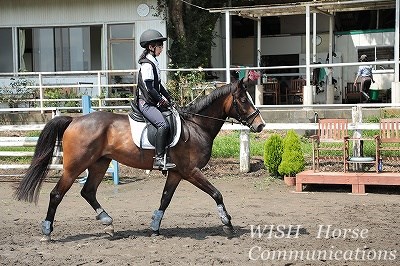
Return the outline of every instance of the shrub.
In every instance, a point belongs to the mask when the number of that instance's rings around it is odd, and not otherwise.
[[[280,176],[279,175],[278,168],[281,163],[283,150],[283,141],[281,136],[275,133],[274,133],[265,141],[264,148],[264,164],[265,166],[268,170],[270,174],[276,177]]]
[[[7,105],[11,108],[21,107],[19,105],[27,100],[34,98],[34,93],[33,93],[31,88],[27,87],[35,85],[33,81],[23,78],[11,78],[10,84],[11,85],[0,88],[0,103],[4,103],[9,104]]]
[[[281,175],[290,176],[294,176],[298,173],[304,170],[305,166],[305,161],[303,152],[302,152],[300,139],[297,133],[293,130],[288,130],[287,134],[283,140],[283,151],[281,164],[279,165],[278,170]]]
[[[82,97],[83,96],[67,88],[50,88],[45,90],[44,94],[46,99],[78,99]],[[80,102],[74,101],[69,101],[63,102],[54,101],[50,102],[46,102],[45,105],[47,107],[76,107],[80,106]]]

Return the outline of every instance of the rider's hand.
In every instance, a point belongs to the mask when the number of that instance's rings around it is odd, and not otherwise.
[[[166,107],[170,105],[168,101],[164,98],[161,98],[161,99],[157,104],[158,107]]]
[[[176,107],[176,103],[174,101],[170,100],[169,103],[170,106],[175,108]]]

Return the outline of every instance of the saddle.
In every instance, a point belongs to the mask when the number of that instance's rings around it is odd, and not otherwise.
[[[130,103],[132,111],[128,114],[130,122],[133,140],[138,147],[144,149],[155,149],[155,140],[157,129],[151,122],[146,119],[132,100]],[[170,147],[175,146],[179,139],[181,132],[181,123],[179,113],[174,109],[173,108],[162,111],[162,114],[169,124],[170,126],[170,131],[168,135],[166,145]]]

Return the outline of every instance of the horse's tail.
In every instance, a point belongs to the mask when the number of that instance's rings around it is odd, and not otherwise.
[[[41,186],[48,172],[48,166],[51,161],[56,143],[57,139],[60,142],[66,129],[72,121],[73,118],[68,116],[58,116],[49,121],[45,126],[39,136],[31,164],[26,173],[16,188],[13,196],[18,200],[22,200],[30,202],[34,201],[37,202]]]

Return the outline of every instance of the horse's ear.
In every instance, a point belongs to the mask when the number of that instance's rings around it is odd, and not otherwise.
[[[238,87],[239,88],[241,89],[244,88],[244,78],[243,78],[239,80]]]

